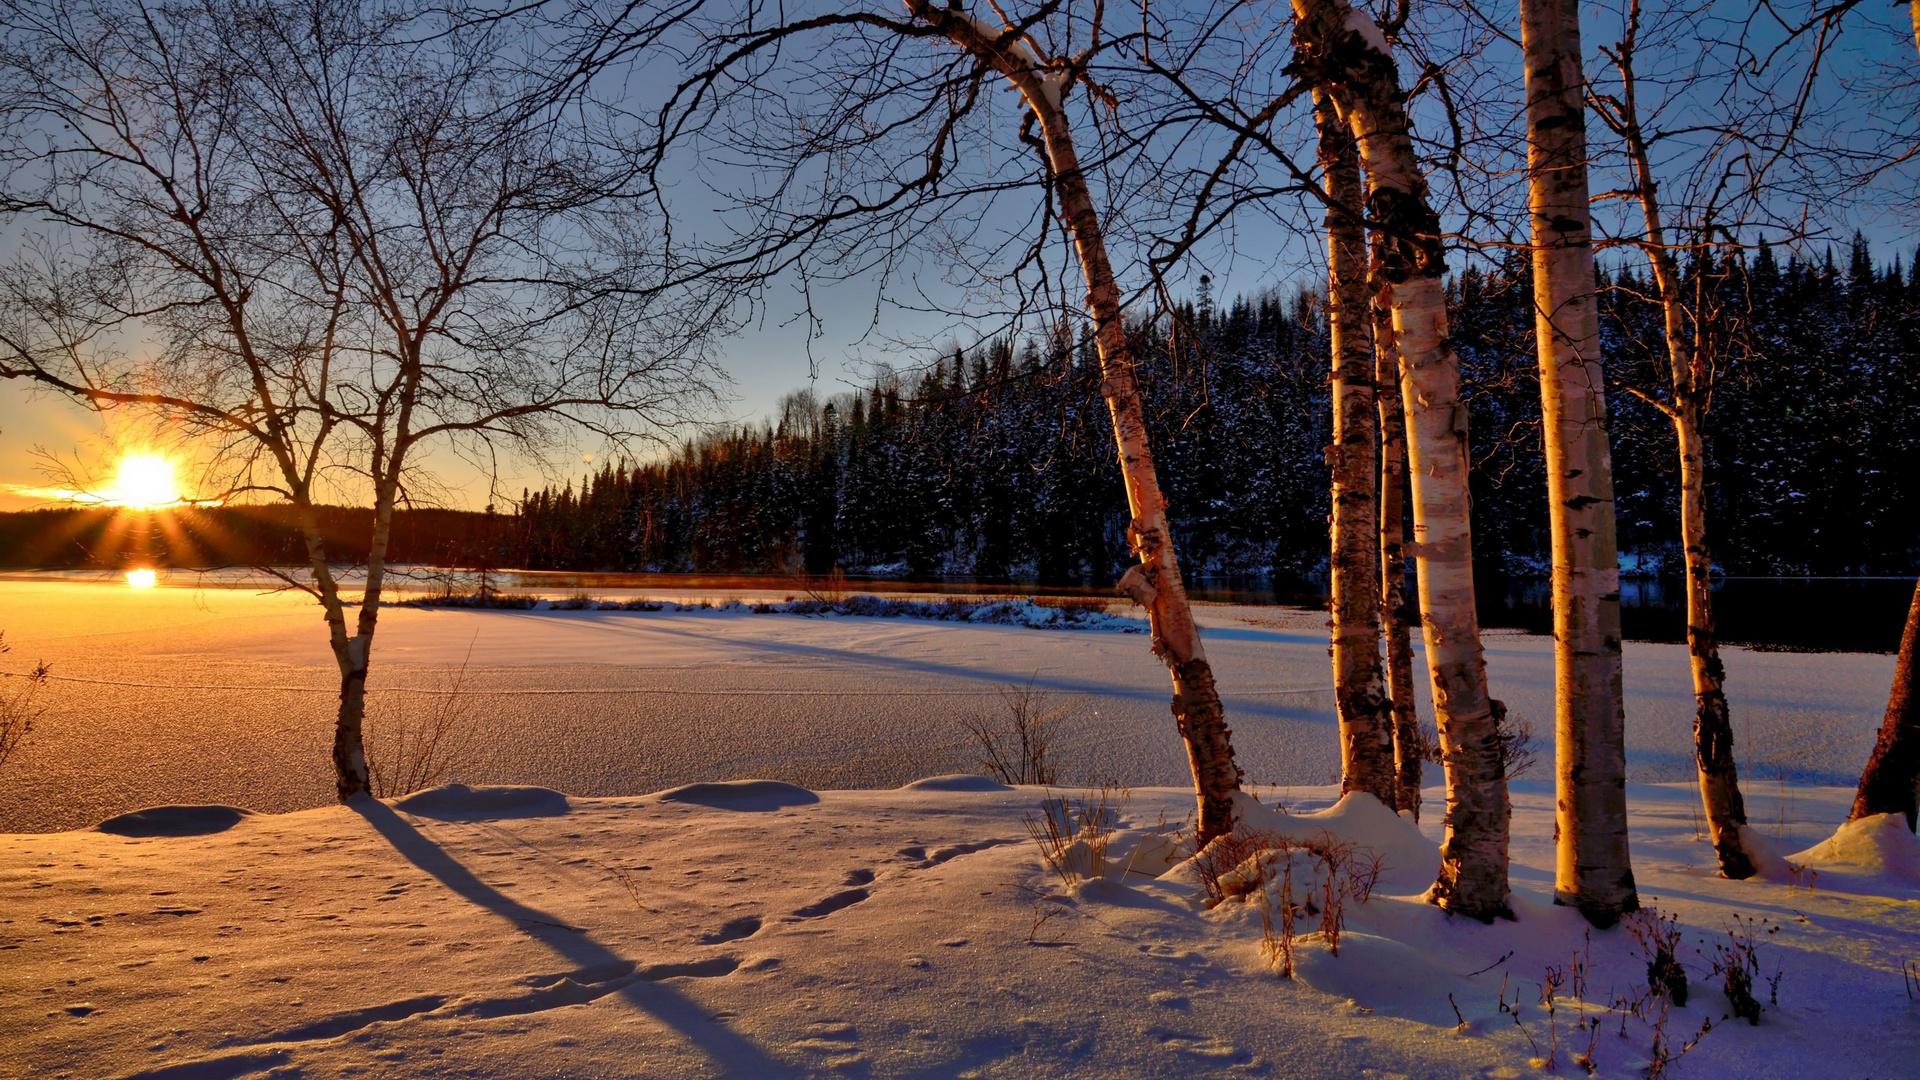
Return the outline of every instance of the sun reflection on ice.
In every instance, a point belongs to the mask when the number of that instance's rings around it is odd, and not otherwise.
[[[128,570],[125,575],[128,586],[135,589],[151,589],[157,585],[158,577],[156,570],[144,568]]]

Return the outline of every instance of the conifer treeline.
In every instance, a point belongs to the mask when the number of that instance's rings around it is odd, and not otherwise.
[[[503,562],[532,568],[679,571],[872,571],[1105,585],[1124,563],[1126,513],[1088,341],[1000,342],[823,402],[806,393],[789,396],[777,419],[699,438],[663,461],[632,468],[604,467],[580,485],[528,493]],[[1777,260],[1773,252],[1690,266],[1727,354],[1709,418],[1709,476],[1717,562],[1733,574],[1911,572],[1920,547],[1920,269],[1875,268],[1865,241],[1855,238],[1847,263]],[[1317,294],[1262,295],[1216,309],[1204,294],[1172,318],[1137,326],[1154,445],[1187,565],[1198,575],[1313,575],[1326,560],[1327,338]],[[1453,325],[1470,396],[1476,560],[1483,576],[1526,575],[1539,567],[1548,547],[1528,266],[1518,257],[1490,271],[1470,267],[1451,282]],[[1668,421],[1621,386],[1611,393],[1622,550],[1657,556],[1677,543],[1675,467]],[[1645,276],[1630,269],[1601,277],[1607,371],[1621,384],[1646,391],[1661,384],[1663,329]]]

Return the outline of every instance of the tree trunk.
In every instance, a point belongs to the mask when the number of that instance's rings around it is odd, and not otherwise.
[[[1296,68],[1308,82],[1328,88],[1357,140],[1368,183],[1367,210],[1375,227],[1373,251],[1379,278],[1390,288],[1393,328],[1402,360],[1414,513],[1414,541],[1425,642],[1447,782],[1446,832],[1441,846],[1441,869],[1428,898],[1448,911],[1486,920],[1510,915],[1508,879],[1509,801],[1501,751],[1500,706],[1489,695],[1475,606],[1469,515],[1466,407],[1458,395],[1459,361],[1449,342],[1440,227],[1419,168],[1396,66],[1379,27],[1343,0],[1292,0],[1296,16]]]
[[[1698,777],[1709,833],[1722,874],[1735,881],[1753,876],[1757,870],[1755,858],[1746,845],[1747,820],[1734,755],[1729,705],[1724,692],[1724,667],[1719,655],[1711,592],[1711,560],[1706,531],[1704,465],[1699,406],[1691,394],[1671,413],[1681,465],[1681,517],[1687,613],[1687,638],[1695,706],[1693,730]]]
[[[1902,635],[1891,691],[1881,731],[1859,782],[1849,821],[1876,814],[1903,813],[1910,830],[1916,828],[1916,810],[1920,808],[1920,677],[1915,674],[1920,662],[1920,581],[1916,586]],[[1920,6],[1916,6],[1916,29],[1920,32]]]
[[[1391,324],[1390,296],[1379,295],[1377,282],[1372,312],[1375,331],[1377,401],[1380,427],[1379,536],[1381,579],[1381,614],[1386,640],[1386,672],[1392,702],[1396,793],[1395,808],[1419,820],[1422,774],[1426,748],[1417,720],[1412,652],[1407,614],[1404,505],[1407,479],[1404,411],[1400,394],[1399,355]]]
[[[1711,840],[1723,875],[1735,881],[1755,875],[1756,853],[1748,849],[1747,822],[1735,763],[1729,710],[1724,691],[1724,668],[1719,657],[1711,597],[1711,558],[1706,529],[1704,459],[1701,428],[1712,367],[1705,328],[1696,323],[1690,333],[1677,266],[1665,241],[1663,217],[1649,154],[1637,117],[1636,86],[1632,63],[1636,19],[1614,54],[1622,82],[1615,123],[1625,142],[1646,230],[1647,251],[1662,312],[1669,364],[1669,400],[1657,403],[1674,425],[1680,462],[1682,539],[1687,601],[1687,638],[1695,704],[1694,735],[1697,773]]]
[[[1164,498],[1157,480],[1135,377],[1136,362],[1097,210],[1081,166],[1063,103],[1069,80],[1061,66],[1045,63],[1023,36],[993,30],[954,9],[920,0],[906,0],[907,11],[1004,76],[1020,93],[1039,126],[1059,212],[1072,237],[1087,288],[1087,310],[1093,321],[1103,396],[1110,415],[1131,517],[1127,536],[1140,561],[1123,576],[1118,588],[1146,608],[1155,653],[1170,666],[1173,685],[1171,708],[1187,751],[1196,789],[1198,842],[1202,844],[1234,829],[1234,799],[1242,777],[1234,758],[1230,732],[1179,571]]]
[[[1591,923],[1605,928],[1638,906],[1628,851],[1618,569],[1614,500],[1594,282],[1577,0],[1521,0],[1529,153],[1528,169],[1536,332],[1549,503],[1555,644],[1556,850],[1555,903],[1577,907]]]
[[[369,771],[361,732],[365,709],[365,687],[368,651],[358,638],[349,635],[337,580],[333,575],[322,536],[305,491],[296,485],[294,500],[298,509],[303,536],[314,581],[314,593],[322,606],[329,633],[329,644],[340,675],[340,688],[333,751],[337,796],[343,802],[370,791]]]
[[[1328,94],[1314,91],[1320,162],[1326,178],[1329,270],[1328,309],[1332,365],[1332,444],[1326,449],[1331,476],[1331,550],[1330,573],[1331,652],[1342,759],[1341,793],[1362,790],[1391,807],[1396,805],[1392,710],[1381,666],[1376,491],[1375,391],[1365,274],[1366,253],[1360,172],[1352,134],[1343,127]]]

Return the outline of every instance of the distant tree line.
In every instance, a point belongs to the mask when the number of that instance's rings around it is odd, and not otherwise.
[[[569,570],[778,573],[831,570],[1105,585],[1126,562],[1126,518],[1089,341],[1056,338],[960,351],[911,376],[887,375],[856,395],[790,394],[776,418],[701,437],[646,465],[607,464],[579,482],[525,492],[517,511],[486,513],[420,508],[396,512],[390,558],[398,562]],[[1726,296],[1719,315],[1736,347],[1716,382],[1708,442],[1716,563],[1734,574],[1910,573],[1920,552],[1920,329],[1920,265],[1877,267],[1857,237],[1846,261],[1780,259],[1763,247],[1752,261],[1688,268]],[[1141,374],[1161,473],[1182,512],[1174,523],[1196,574],[1303,581],[1324,571],[1328,421],[1323,302],[1318,292],[1269,293],[1216,306],[1204,292],[1170,319],[1134,327],[1147,363]],[[1537,575],[1548,547],[1528,264],[1517,258],[1492,269],[1467,268],[1450,283],[1453,324],[1470,400],[1476,565],[1489,582]],[[132,515],[88,507],[0,515],[0,561],[14,566],[299,564],[306,556],[290,510],[275,506],[235,506]],[[1602,277],[1603,334],[1614,390],[1612,429],[1622,548],[1672,570],[1678,495],[1667,418],[1625,390],[1658,385],[1661,321],[1644,277],[1624,271]],[[369,510],[333,506],[320,514],[329,549],[350,563],[364,558]]]
[[[708,572],[871,571],[1103,585],[1126,563],[1126,517],[1088,341],[992,342],[910,377],[885,376],[857,395],[791,395],[773,420],[709,435],[637,468],[607,465],[581,481],[525,494],[507,559],[530,568]],[[1707,447],[1716,563],[1734,574],[1911,573],[1920,546],[1920,338],[1920,267],[1875,267],[1865,240],[1855,238],[1845,262],[1758,255],[1686,268],[1695,283],[1722,295],[1713,310],[1731,347],[1715,381]],[[1248,297],[1216,308],[1204,294],[1169,319],[1137,327],[1157,463],[1179,513],[1174,524],[1188,564],[1198,575],[1318,577],[1326,556],[1327,336],[1319,293]],[[1524,257],[1490,269],[1466,268],[1448,291],[1470,408],[1475,566],[1491,579],[1537,575],[1548,550],[1530,272]],[[1603,340],[1612,389],[1612,434],[1622,548],[1676,571],[1678,492],[1669,420],[1628,389],[1652,392],[1665,361],[1660,312],[1641,273],[1602,274]]]

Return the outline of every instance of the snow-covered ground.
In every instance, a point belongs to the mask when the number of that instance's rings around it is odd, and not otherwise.
[[[581,795],[637,794],[687,782],[761,776],[818,788],[878,788],[977,765],[963,728],[967,717],[1000,714],[1002,687],[1029,682],[1075,710],[1060,748],[1067,779],[1161,786],[1184,783],[1187,767],[1167,710],[1168,679],[1141,635],[920,621],[711,612],[474,611],[394,608],[383,612],[373,657],[373,734],[385,718],[438,711],[464,663],[451,777],[475,783],[539,784]],[[0,670],[25,671],[37,657],[54,662],[44,722],[9,765],[0,791],[0,831],[81,828],[137,806],[222,801],[267,812],[322,806],[332,799],[327,757],[336,680],[316,608],[302,596],[227,589],[155,589],[0,578],[0,628],[15,647]],[[1244,769],[1266,784],[1329,784],[1338,767],[1323,615],[1284,608],[1205,606],[1201,617]],[[1858,774],[1883,709],[1893,658],[1875,655],[1766,653],[1726,650],[1738,752],[1751,792],[1794,783],[1850,784]],[[1640,783],[1689,779],[1691,695],[1683,646],[1628,643],[1626,665],[1631,777]],[[1487,655],[1495,693],[1547,737],[1553,680],[1549,638],[1491,632]]]
[[[545,787],[441,787],[395,802],[327,806],[331,671],[313,608],[293,596],[0,580],[10,671],[50,659],[49,714],[0,779],[0,828],[47,830],[0,835],[0,1076],[1320,1076],[1584,1075],[1642,1076],[1664,1055],[1667,1076],[1906,1077],[1920,1058],[1920,1007],[1902,969],[1920,962],[1920,846],[1897,820],[1850,828],[1834,839],[1887,689],[1890,657],[1729,652],[1732,694],[1754,827],[1798,868],[1741,884],[1714,875],[1689,774],[1686,657],[1676,646],[1628,645],[1632,844],[1642,902],[1677,921],[1691,996],[1678,1008],[1646,994],[1647,957],[1631,931],[1597,932],[1550,902],[1553,818],[1546,765],[1515,786],[1512,923],[1452,921],[1418,898],[1433,874],[1440,791],[1418,829],[1360,798],[1323,813],[1336,759],[1320,615],[1272,608],[1207,608],[1207,639],[1255,794],[1242,818],[1294,841],[1345,840],[1383,859],[1372,898],[1349,903],[1338,956],[1303,913],[1293,979],[1280,978],[1263,946],[1273,889],[1209,906],[1204,873],[1180,848],[1184,768],[1166,711],[1165,677],[1138,634],[921,621],[718,612],[387,610],[375,653],[376,719],[458,704],[457,781]],[[1027,830],[1048,794],[964,777],[901,783],[973,767],[962,721],[999,710],[1003,685],[1030,682],[1078,710],[1061,752],[1072,779],[1133,785],[1116,797],[1104,875],[1070,884],[1049,872]],[[1495,692],[1544,729],[1553,677],[1547,639],[1503,634],[1488,639]],[[1715,949],[1752,941],[1760,1024],[1731,1017]]]
[[[1521,784],[1513,826],[1517,920],[1488,926],[1448,918],[1415,897],[1432,870],[1431,848],[1374,803],[1321,819],[1249,813],[1306,837],[1327,828],[1389,855],[1373,899],[1350,907],[1338,957],[1315,935],[1296,943],[1299,977],[1280,979],[1263,959],[1257,900],[1205,907],[1188,866],[1164,874],[1158,839],[1191,805],[1177,789],[1137,789],[1120,798],[1109,878],[1066,886],[1046,871],[1023,826],[1043,792],[952,780],[894,790],[816,792],[774,783],[704,784],[649,796],[581,799],[541,790],[437,789],[408,800],[269,815],[170,810],[75,833],[0,835],[0,1073],[23,1076],[300,1077],[1093,1076],[1493,1076],[1580,1075],[1585,1054],[1599,1076],[1642,1076],[1653,1056],[1657,1022],[1671,1054],[1712,1026],[1666,1073],[1675,1077],[1908,1077],[1920,1052],[1920,1008],[1902,988],[1901,965],[1920,953],[1920,881],[1829,866],[1813,883],[1717,880],[1690,818],[1695,795],[1683,785],[1634,787],[1634,856],[1643,900],[1679,920],[1691,995],[1684,1009],[1643,1000],[1646,963],[1628,932],[1586,933],[1576,914],[1549,906],[1551,801],[1539,783]],[[1784,807],[1760,792],[1754,806],[1786,851],[1821,839],[1845,810],[1845,790],[1797,787]],[[1763,1009],[1758,1027],[1732,1017],[1708,956],[1743,919],[1752,924]],[[1265,791],[1297,812],[1325,803],[1329,791]],[[1540,984],[1579,965],[1548,1019]]]

